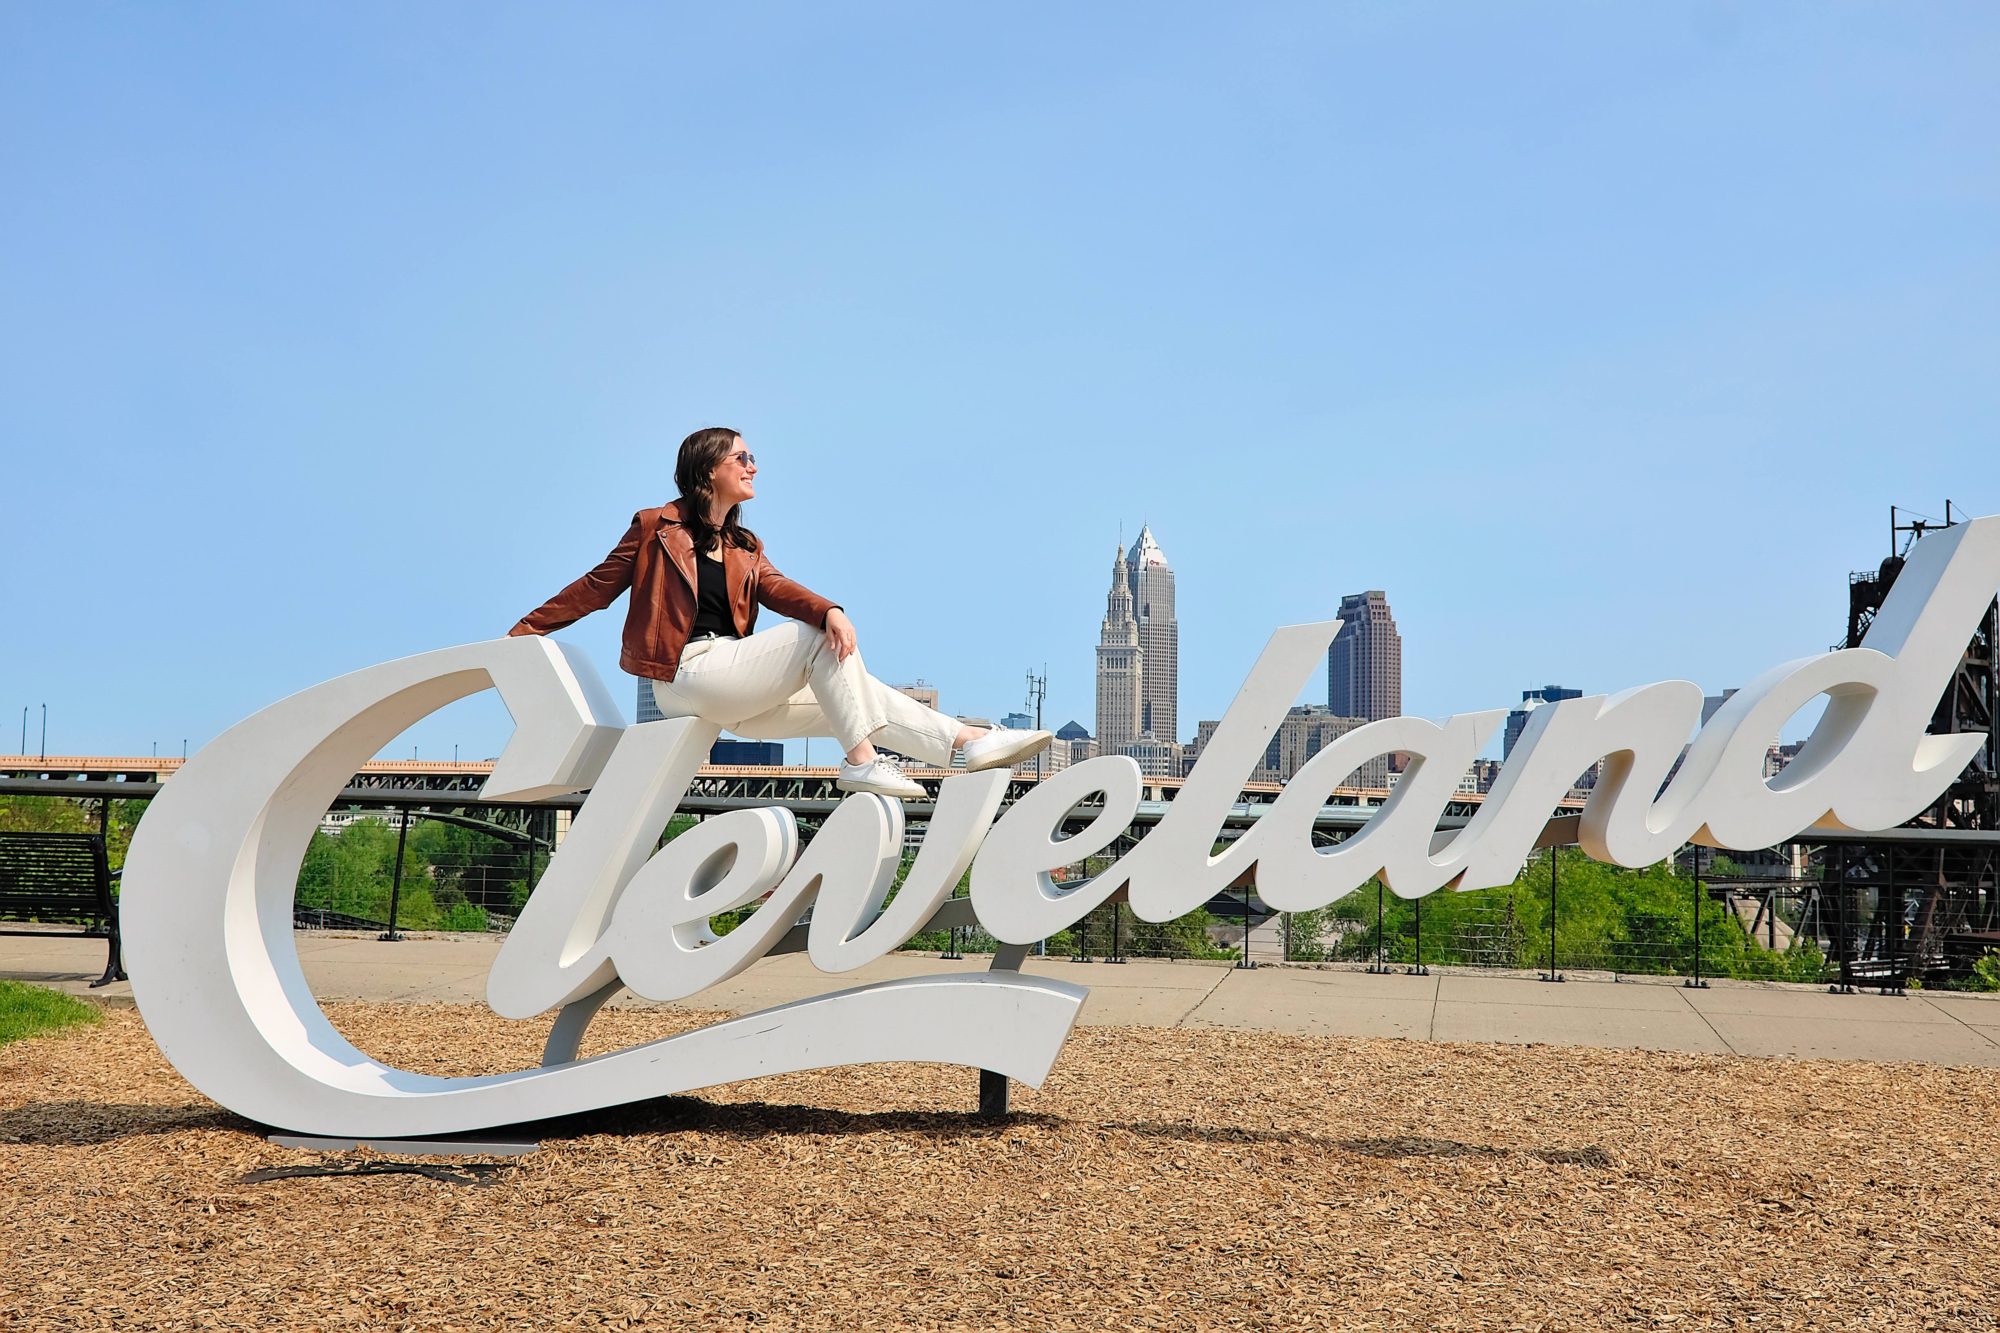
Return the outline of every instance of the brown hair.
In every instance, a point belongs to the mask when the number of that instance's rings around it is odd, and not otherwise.
[[[719,531],[710,524],[708,516],[714,497],[711,480],[714,469],[733,449],[740,439],[740,433],[731,428],[710,427],[697,430],[686,437],[680,446],[675,469],[675,479],[679,488],[683,524],[689,528],[697,552],[708,551],[718,538],[742,550],[755,550],[758,544],[755,534],[742,526],[739,520],[740,504],[729,507]]]

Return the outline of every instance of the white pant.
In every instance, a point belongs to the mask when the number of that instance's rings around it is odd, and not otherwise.
[[[651,680],[654,701],[664,718],[700,717],[746,738],[772,740],[832,734],[849,753],[866,740],[938,767],[948,767],[961,724],[868,676],[858,649],[838,661],[823,633],[793,620],[743,639],[714,639],[689,644],[672,681]]]

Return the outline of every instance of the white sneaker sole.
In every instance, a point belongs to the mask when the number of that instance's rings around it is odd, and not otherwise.
[[[919,784],[911,782],[903,786],[894,786],[852,781],[837,777],[835,785],[838,790],[854,793],[876,794],[905,800],[924,799],[928,794]]]
[[[983,755],[975,762],[969,758],[964,771],[979,771],[1011,766],[1038,753],[1049,746],[1054,738],[1052,733],[1043,731],[1029,733],[1016,743]]]

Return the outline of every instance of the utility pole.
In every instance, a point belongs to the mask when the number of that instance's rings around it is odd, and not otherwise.
[[[1041,731],[1043,724],[1042,710],[1046,692],[1046,663],[1039,676],[1031,667],[1027,673],[1027,702],[1033,705],[1036,729]],[[1044,762],[1046,751],[1045,746],[1036,756],[1038,784],[1044,776]]]

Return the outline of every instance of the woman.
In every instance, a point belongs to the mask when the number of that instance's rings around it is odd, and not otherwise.
[[[605,560],[514,625],[509,635],[548,633],[604,607],[630,587],[620,666],[647,679],[663,717],[699,717],[746,737],[765,740],[833,734],[846,752],[836,785],[841,789],[915,799],[925,792],[873,743],[940,767],[949,767],[954,749],[963,750],[968,771],[1008,766],[1036,753],[1053,739],[1047,731],[968,727],[868,676],[856,644],[855,628],[839,606],[783,576],[766,559],[762,542],[739,522],[740,505],[754,496],[755,460],[735,430],[710,427],[690,434],[681,445],[674,474],[681,496],[665,507],[642,510]],[[759,603],[794,622],[753,634]]]

